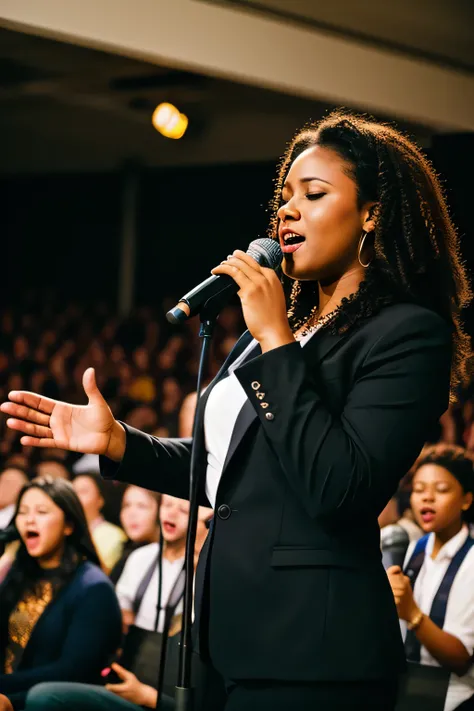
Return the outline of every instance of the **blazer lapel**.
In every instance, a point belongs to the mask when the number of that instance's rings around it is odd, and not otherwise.
[[[323,331],[315,333],[303,347],[303,352],[309,365],[316,368],[319,363],[331,353],[345,336],[345,334],[338,334],[332,335],[328,331]],[[222,482],[229,464],[249,428],[258,416],[254,407],[250,401],[246,400],[237,418],[234,428],[224,464],[220,482]],[[252,354],[253,358],[261,354],[260,345]]]
[[[212,390],[219,381],[226,375],[229,365],[238,358],[253,338],[247,330],[242,335],[226,359],[215,377],[199,399],[199,404],[196,412],[193,433],[194,446],[196,449],[196,459],[198,463],[197,469],[199,473],[199,488],[205,496],[207,459],[207,455],[205,446],[204,427],[204,414],[207,401]]]
[[[235,362],[252,340],[251,335],[247,330],[238,341],[213,380],[201,397],[196,418],[194,435],[195,445],[199,447],[198,453],[201,463],[203,480],[201,485],[205,490],[205,473],[207,462],[204,434],[204,417],[205,407],[209,396],[215,386],[222,378],[226,376],[230,365]],[[303,351],[309,364],[316,368],[321,361],[326,358],[345,336],[345,334],[332,334],[324,330],[314,334],[303,347]],[[234,428],[223,468],[221,477],[222,481],[231,460],[238,448],[250,426],[257,419],[257,414],[251,402],[247,399],[238,415]],[[252,353],[253,358],[261,354],[259,344]]]

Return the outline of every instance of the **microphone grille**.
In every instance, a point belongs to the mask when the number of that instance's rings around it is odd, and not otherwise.
[[[275,240],[268,238],[260,238],[251,242],[246,252],[257,261],[260,266],[276,269],[280,266],[283,256],[282,250],[279,245]]]

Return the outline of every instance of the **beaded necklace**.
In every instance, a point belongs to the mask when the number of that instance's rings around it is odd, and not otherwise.
[[[303,326],[303,327],[295,332],[295,339],[299,341],[305,336],[309,334],[317,331],[321,328],[326,325],[334,319],[340,309],[340,305],[335,309],[321,317],[317,318],[313,313],[308,320]]]

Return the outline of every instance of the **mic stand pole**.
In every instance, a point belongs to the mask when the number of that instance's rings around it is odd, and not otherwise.
[[[203,377],[208,356],[213,333],[219,309],[212,305],[212,298],[200,312],[201,326],[199,336],[203,339],[200,360],[197,383],[197,398],[193,429],[193,443],[191,453],[190,476],[190,502],[189,519],[186,542],[185,565],[185,572],[186,576],[184,598],[178,678],[178,684],[175,688],[175,705],[176,711],[192,711],[193,705],[193,691],[191,687],[191,657],[192,653],[191,636],[194,583],[194,555],[199,504],[198,499],[199,486],[200,482],[197,464],[196,430],[197,416]]]

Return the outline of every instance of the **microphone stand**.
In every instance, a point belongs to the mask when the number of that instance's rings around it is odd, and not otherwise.
[[[185,563],[185,585],[180,650],[178,678],[178,684],[175,688],[175,705],[176,711],[192,711],[193,705],[193,691],[191,687],[191,660],[192,650],[191,635],[194,585],[194,555],[199,506],[198,497],[200,478],[198,469],[196,439],[197,416],[203,377],[210,349],[211,341],[221,304],[219,298],[214,298],[207,301],[200,313],[201,326],[199,336],[203,339],[201,351],[197,382],[197,399],[193,427],[193,443],[191,452],[190,475],[190,502],[189,519],[186,542]]]

